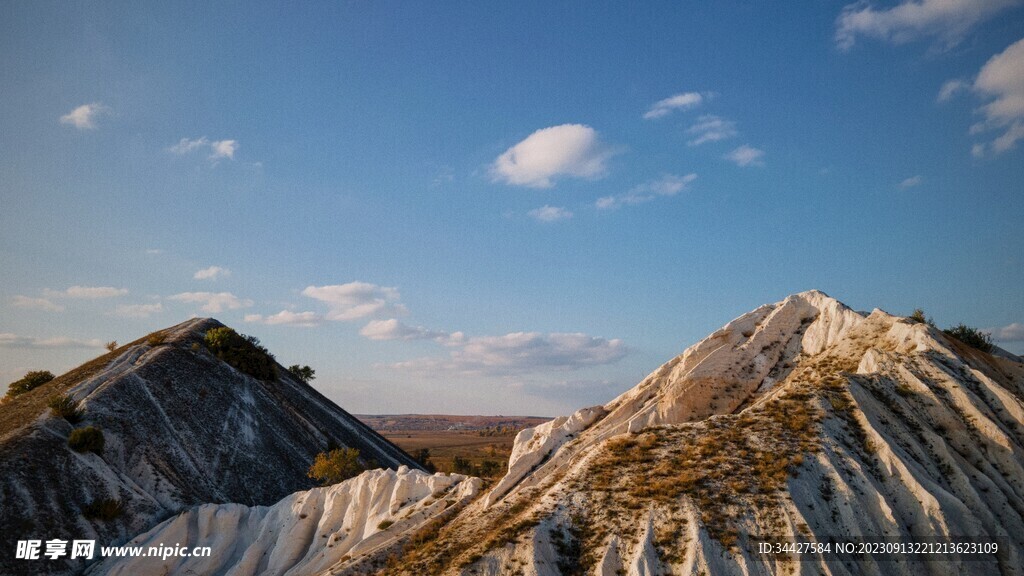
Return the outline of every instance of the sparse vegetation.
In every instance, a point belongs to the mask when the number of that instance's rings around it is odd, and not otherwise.
[[[727,415],[689,425],[652,428],[643,433],[618,436],[607,441],[604,454],[593,462],[587,476],[593,479],[592,488],[604,494],[602,504],[607,514],[632,516],[652,504],[673,507],[685,496],[695,506],[709,535],[728,549],[737,543],[737,523],[746,509],[769,510],[778,508],[785,492],[788,477],[797,474],[806,454],[820,449],[815,439],[821,414],[813,407],[813,396],[807,392],[795,391],[737,415]]]
[[[74,450],[81,453],[90,452],[101,454],[104,448],[105,440],[101,429],[89,425],[88,427],[75,429],[70,434],[68,438],[68,445]]]
[[[288,372],[297,379],[306,384],[315,379],[315,370],[308,365],[302,366],[296,364],[288,367]]]
[[[55,417],[62,418],[72,424],[79,422],[83,415],[82,411],[78,408],[78,403],[66,395],[60,395],[52,397],[47,404]]]
[[[483,478],[493,478],[501,475],[503,468],[502,464],[496,461],[490,460],[485,460],[476,468],[477,475]]]
[[[317,455],[314,462],[308,472],[307,476],[320,482],[324,487],[335,484],[358,475],[366,469],[359,461],[359,450],[354,448],[337,448]]]
[[[108,351],[113,352],[118,347],[118,343],[115,339],[115,341],[106,342],[105,347]]]
[[[978,329],[962,324],[943,330],[944,333],[966,344],[984,352],[988,353],[993,350],[993,344],[991,335]]]
[[[7,397],[13,397],[30,391],[56,378],[51,372],[43,370],[44,371],[30,371],[22,378],[10,384],[7,393]]]
[[[926,317],[925,311],[920,308],[915,308],[914,310],[908,318],[910,320],[914,323],[924,323],[934,327],[935,324],[932,318]]]
[[[241,334],[228,327],[219,327],[210,330],[206,333],[204,341],[208,349],[219,358],[238,370],[255,378],[266,381],[277,380],[277,370],[274,357],[266,348],[262,346],[258,338]]]
[[[452,472],[470,476],[477,476],[483,478],[493,478],[500,475],[503,471],[504,467],[502,463],[492,460],[484,460],[478,465],[474,465],[468,458],[464,458],[460,456],[454,456],[452,463]]]
[[[149,335],[146,341],[149,346],[155,347],[164,344],[166,341],[166,334],[162,332],[156,332]]]
[[[454,456],[452,466],[454,472],[459,474],[472,475],[474,467],[469,460],[460,456]]]
[[[385,520],[381,522],[380,522],[377,527],[380,531],[386,530],[391,527],[394,523],[392,520]]]
[[[117,499],[101,498],[92,501],[82,509],[83,515],[88,519],[106,521],[110,521],[119,518],[124,513],[124,505],[122,501]]]
[[[429,448],[421,448],[412,455],[427,471],[433,473],[437,471],[436,467],[431,460]]]

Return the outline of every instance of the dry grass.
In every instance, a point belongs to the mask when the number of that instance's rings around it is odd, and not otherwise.
[[[647,509],[652,504],[670,509],[686,499],[696,507],[709,534],[728,548],[735,544],[737,535],[736,520],[748,511],[778,506],[785,492],[787,477],[797,473],[805,454],[819,450],[816,431],[821,415],[812,405],[813,395],[805,392],[789,394],[737,415],[727,415],[692,424],[655,428],[639,435],[613,438],[606,443],[604,453],[593,462],[585,475],[592,479],[591,489],[605,494],[600,507],[609,512],[611,524],[620,528],[637,522],[635,511]],[[681,526],[674,525],[667,528],[670,533],[681,534]]]

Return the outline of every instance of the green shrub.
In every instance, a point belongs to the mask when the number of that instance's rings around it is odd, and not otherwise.
[[[277,379],[277,370],[274,357],[266,348],[262,346],[257,338],[240,334],[228,327],[220,327],[209,330],[203,339],[208,349],[219,358],[238,370],[260,380],[272,381]]]
[[[437,471],[436,467],[432,461],[429,448],[421,448],[413,454],[414,459],[418,462],[429,472],[433,473]]]
[[[501,463],[491,460],[485,460],[477,467],[477,476],[484,478],[492,478],[500,475],[502,468]]]
[[[50,398],[48,405],[54,416],[64,419],[73,424],[77,423],[81,420],[83,413],[77,406],[77,402],[65,395],[61,395]]]
[[[908,318],[910,320],[914,323],[925,323],[931,326],[935,326],[933,319],[926,317],[924,310],[920,308],[916,308]]]
[[[991,352],[993,348],[992,338],[989,334],[975,328],[962,324],[944,330],[944,333],[968,345],[985,352]]]
[[[356,476],[366,469],[359,461],[359,450],[354,448],[340,448],[318,454],[308,472],[308,477],[318,480],[324,486],[332,485]]]
[[[56,378],[50,371],[43,371],[30,371],[22,378],[10,384],[7,392],[7,396],[12,397],[28,392]]]
[[[458,474],[469,475],[474,475],[475,470],[471,462],[466,458],[459,456],[454,456],[452,464],[452,471]]]
[[[88,519],[107,521],[113,520],[118,518],[124,513],[124,505],[122,501],[115,499],[104,498],[94,500],[84,507],[82,510],[83,515]]]
[[[102,453],[105,442],[102,430],[92,426],[75,429],[70,434],[68,438],[68,445],[77,452],[94,452],[98,454]]]
[[[391,520],[385,520],[381,522],[377,525],[378,530],[386,530],[394,524],[395,523]]]
[[[162,332],[151,333],[147,338],[147,344],[154,347],[164,344],[166,340],[166,335]]]
[[[315,370],[308,366],[293,365],[288,367],[288,370],[294,377],[302,382],[307,384],[315,378]]]

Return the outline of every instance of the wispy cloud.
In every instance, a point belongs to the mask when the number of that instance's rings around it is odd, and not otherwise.
[[[704,98],[700,93],[694,92],[686,92],[677,94],[654,103],[643,116],[644,119],[655,119],[664,117],[677,110],[684,110],[696,107],[703,102]]]
[[[123,296],[129,293],[128,289],[124,288],[82,286],[76,285],[70,287],[63,291],[56,291],[48,289],[44,289],[44,296],[48,298],[94,299],[101,299],[118,297]]]
[[[320,325],[324,320],[323,316],[312,311],[300,312],[295,312],[284,310],[273,315],[265,316],[258,314],[248,314],[244,316],[244,321],[251,323],[259,323],[269,325],[286,325],[302,327],[312,327]]]
[[[212,161],[216,161],[222,159],[233,159],[239,145],[237,140],[229,139],[213,141],[204,136],[196,139],[183,138],[176,144],[169,147],[168,151],[180,155],[185,155],[200,150],[210,150],[208,158]]]
[[[1020,323],[1012,323],[1002,327],[991,328],[985,331],[992,335],[993,340],[1001,342],[1024,342],[1024,324]]]
[[[150,304],[139,304],[119,305],[115,307],[114,315],[127,318],[147,318],[154,314],[162,313],[163,309],[163,304],[158,302]]]
[[[945,82],[940,89],[936,99],[940,103],[946,102],[952,99],[956,94],[969,88],[971,86],[966,82],[959,79],[952,79]]]
[[[201,310],[210,313],[217,313],[227,310],[232,310],[250,307],[254,304],[252,300],[240,298],[229,292],[222,292],[218,293],[208,292],[185,292],[168,297],[167,299],[189,303],[201,304]]]
[[[1021,0],[905,0],[890,8],[876,8],[864,0],[845,6],[837,19],[835,39],[838,47],[843,50],[851,49],[858,37],[869,37],[898,44],[928,37],[937,37],[945,48],[954,46],[962,40],[970,30],[1005,10],[1021,4]]]
[[[697,146],[709,142],[724,140],[736,136],[737,133],[734,122],[723,119],[715,115],[703,115],[698,118],[696,123],[687,129],[688,133],[694,136],[687,144],[691,146]]]
[[[16,295],[11,299],[12,305],[19,308],[41,310],[51,312],[58,312],[63,311],[65,307],[46,298],[36,298],[20,295]]]
[[[103,348],[104,342],[98,339],[78,339],[65,337],[43,338],[25,336],[21,336],[11,333],[0,333],[0,347],[9,348]]]
[[[400,295],[396,288],[379,286],[375,284],[357,281],[339,285],[309,286],[302,291],[303,295],[327,304],[329,310],[325,316],[326,320],[341,321],[352,321],[377,316],[403,314],[407,311],[400,301]]]
[[[615,152],[600,141],[597,131],[588,126],[579,124],[565,124],[538,130],[500,155],[491,165],[490,172],[493,181],[498,181],[513,185],[537,188],[551,188],[554,184],[554,179],[561,176],[594,179],[604,176],[607,170],[606,163]]]
[[[697,177],[693,172],[684,176],[669,174],[664,175],[660,178],[643,183],[634,187],[624,194],[616,196],[608,196],[600,198],[594,203],[598,209],[606,210],[625,205],[634,205],[644,203],[659,197],[668,197],[676,195],[686,189]]]
[[[981,134],[987,132],[1002,132],[988,142],[976,143],[971,151],[976,157],[988,154],[999,154],[1015,147],[1016,143],[1024,138],[1024,71],[1024,38],[1014,43],[1001,53],[994,56],[982,67],[973,85],[973,89],[978,96],[987,101],[980,109],[985,119],[971,128],[971,134]]]
[[[576,379],[551,381],[538,377],[518,377],[509,383],[510,388],[520,393],[561,402],[568,402],[570,406],[577,406],[593,404],[595,398],[612,398],[622,391],[629,389],[634,383],[630,381],[617,382],[610,380]]]
[[[210,266],[210,267],[199,270],[194,273],[193,278],[200,280],[213,280],[219,278],[228,277],[231,273],[229,269],[218,266]]]
[[[565,208],[546,205],[532,210],[527,213],[530,217],[540,222],[549,223],[569,219],[573,217],[573,212]]]
[[[747,145],[742,145],[724,156],[727,159],[741,167],[754,166],[764,166],[763,158],[765,154],[764,151]]]
[[[401,340],[405,341],[416,340],[433,340],[445,342],[451,339],[453,335],[448,333],[430,330],[423,327],[408,325],[396,319],[389,319],[385,320],[373,320],[367,323],[360,331],[360,335],[372,340],[384,341],[391,340]],[[461,339],[461,333],[457,333],[456,339]]]
[[[922,183],[922,176],[916,175],[905,179],[898,185],[902,189],[906,189],[918,186]]]
[[[80,130],[93,129],[97,128],[96,120],[102,114],[109,112],[108,108],[98,102],[80,105],[68,113],[60,117],[60,123],[70,125]]]
[[[499,336],[487,336],[470,338],[453,345],[448,358],[422,358],[394,364],[395,368],[437,375],[453,374],[476,375],[513,375],[547,371],[567,371],[617,362],[628,354],[629,350],[621,340],[595,337],[580,333],[557,333],[517,332]]]

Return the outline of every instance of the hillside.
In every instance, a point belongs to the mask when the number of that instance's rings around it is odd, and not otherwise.
[[[330,446],[356,447],[365,462],[393,468],[419,466],[409,456],[277,364],[274,376],[259,380],[228,365],[203,346],[205,333],[222,325],[213,319],[194,319],[136,341],[0,406],[0,546],[13,551],[17,539],[94,539],[105,545],[121,542],[189,506],[202,503],[272,504],[290,493],[314,486],[306,473],[316,454]],[[101,428],[105,444],[100,452],[71,450],[68,438],[74,428]],[[72,398],[83,415],[76,425],[50,413],[47,400],[60,393]],[[79,571],[83,565],[39,560],[32,568],[54,573]],[[25,567],[6,554],[0,560],[0,573],[13,573]],[[105,500],[108,511],[97,511]]]
[[[466,506],[438,516],[425,527],[389,528],[387,538],[376,536],[374,546],[356,550],[327,568],[298,569],[291,574],[434,574],[517,575],[594,574],[1018,574],[1024,561],[1024,362],[1008,353],[989,354],[970,348],[930,326],[879,311],[862,315],[820,292],[801,293],[743,315],[674,358],[615,400],[523,431],[517,436],[505,477]],[[864,555],[817,551],[797,555],[760,553],[759,541],[775,542],[932,543],[967,542],[999,544],[997,553],[913,557],[905,553]],[[139,539],[156,543],[173,535],[199,546],[215,538],[171,520]],[[226,529],[215,541],[245,548],[254,545],[248,534]],[[197,561],[189,568],[204,573],[226,573],[234,564],[221,560],[216,567]],[[270,570],[241,570],[232,573],[284,574],[287,565]],[[99,566],[96,574],[118,566],[112,563]]]

